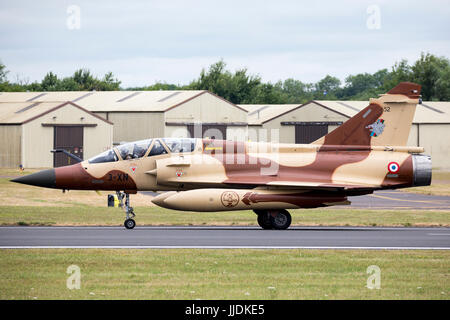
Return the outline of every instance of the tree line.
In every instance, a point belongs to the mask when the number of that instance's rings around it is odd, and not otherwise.
[[[26,83],[26,81],[20,80],[13,82],[9,82],[7,79],[8,70],[6,70],[6,66],[0,62],[0,91],[20,92],[23,91],[94,91],[111,91],[120,90],[120,81],[115,78],[112,72],[106,73],[103,78],[97,78],[87,69],[80,69],[74,72],[72,76],[60,78],[50,70],[40,82]]]
[[[172,84],[160,82],[148,86],[128,88],[126,90],[208,90],[236,104],[299,104],[314,99],[321,100],[367,100],[389,90],[402,81],[411,81],[422,85],[422,94],[423,100],[450,101],[450,62],[448,58],[438,56],[428,53],[422,53],[419,59],[410,65],[406,59],[396,63],[389,69],[385,68],[373,73],[362,73],[346,76],[344,83],[334,76],[328,75],[316,83],[307,83],[300,80],[291,78],[273,83],[263,81],[259,75],[249,74],[248,68],[241,68],[233,72],[226,69],[226,63],[222,60],[213,64],[207,69],[202,69],[198,78],[193,80],[187,85]],[[52,72],[48,73],[41,82],[25,83],[20,81],[8,82],[6,66],[0,63],[0,91],[87,91],[125,90],[120,86],[121,82],[110,72],[105,74],[103,78],[97,78],[88,69],[78,69],[72,76],[59,78]]]

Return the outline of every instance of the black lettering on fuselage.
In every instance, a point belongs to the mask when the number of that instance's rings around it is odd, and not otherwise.
[[[127,182],[129,179],[129,175],[125,173],[121,173],[113,174],[109,173],[108,176],[108,180],[106,181],[110,181]]]
[[[127,182],[128,180],[128,173],[115,173],[117,174],[108,173],[108,181],[114,181],[123,182]]]

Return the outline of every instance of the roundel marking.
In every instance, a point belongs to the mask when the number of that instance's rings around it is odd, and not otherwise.
[[[389,173],[397,173],[399,171],[400,167],[398,163],[396,162],[390,162],[388,165],[388,169]]]
[[[239,196],[236,192],[232,191],[224,191],[221,196],[221,200],[222,204],[226,207],[235,207],[239,202]]]

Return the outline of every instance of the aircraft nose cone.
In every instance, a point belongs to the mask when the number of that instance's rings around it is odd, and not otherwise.
[[[35,186],[51,188],[55,188],[56,184],[56,180],[55,169],[47,169],[49,170],[44,170],[39,172],[24,176],[13,179],[10,181],[14,182],[31,185]]]

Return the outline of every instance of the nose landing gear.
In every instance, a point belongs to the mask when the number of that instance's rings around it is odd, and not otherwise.
[[[133,218],[135,217],[134,211],[130,204],[129,194],[127,193],[117,191],[116,193],[119,201],[120,202],[119,206],[124,209],[126,216],[126,220],[124,221],[124,225],[126,229],[133,229],[136,225],[136,223]],[[125,199],[125,204],[123,201],[124,197]]]

